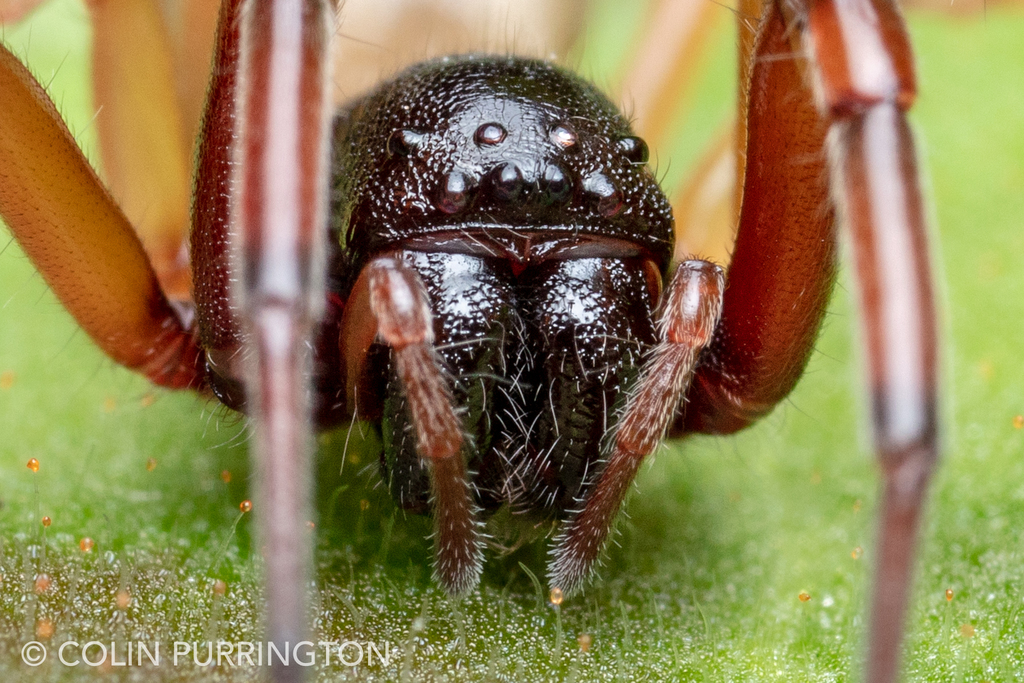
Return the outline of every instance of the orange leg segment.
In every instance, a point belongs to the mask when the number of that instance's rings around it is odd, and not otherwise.
[[[663,144],[674,114],[688,106],[709,37],[713,33],[718,22],[725,17],[724,7],[702,0],[659,0],[652,5],[642,39],[637,41],[638,48],[632,59],[619,90],[637,130],[655,150]]]
[[[171,298],[184,301],[189,299],[188,263],[183,247],[188,228],[188,211],[192,139],[181,116],[175,84],[170,38],[165,28],[158,3],[153,0],[92,0],[89,4],[93,30],[93,73],[94,93],[105,178],[124,213],[128,216],[143,242],[164,291]]]
[[[191,325],[167,301],[135,231],[89,165],[43,89],[14,55],[0,46],[0,92],[4,93],[0,113],[0,213],[19,243],[71,315],[108,356],[120,364],[146,375],[154,383],[173,388],[201,388],[206,385],[202,357]]]

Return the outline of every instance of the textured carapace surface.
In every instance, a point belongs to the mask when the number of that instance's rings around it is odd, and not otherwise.
[[[419,273],[433,310],[435,345],[467,437],[464,451],[478,506],[493,511],[508,503],[514,511],[560,517],[578,504],[595,472],[646,351],[656,341],[654,314],[674,244],[671,208],[647,165],[648,149],[606,97],[576,76],[541,61],[507,58],[460,57],[425,63],[405,72],[339,116],[335,130],[332,231],[339,247],[332,271],[332,287],[347,300],[342,344],[355,396],[348,398],[357,417],[381,421],[384,444],[382,471],[398,504],[423,513],[430,509],[430,474],[417,450],[407,397],[393,366],[391,351],[378,341],[363,349],[344,342],[359,335],[366,291],[357,281],[366,264],[378,256],[399,257]]]
[[[603,94],[581,79],[546,62],[511,58],[463,57],[430,62],[414,67],[377,90],[338,119],[336,130],[334,220],[344,250],[358,261],[402,241],[449,231],[484,232],[500,240],[502,226],[520,235],[526,230],[573,237],[585,244],[587,236],[622,239],[666,269],[674,241],[670,206],[647,167],[647,146],[632,134],[627,121]]]

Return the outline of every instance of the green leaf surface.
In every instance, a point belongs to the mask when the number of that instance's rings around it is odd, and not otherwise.
[[[373,430],[366,426],[323,436],[318,453],[316,623],[316,640],[360,643],[365,656],[358,666],[344,666],[317,647],[317,671],[330,680],[843,681],[859,679],[878,481],[870,449],[849,277],[842,277],[815,356],[795,393],[767,419],[734,438],[696,438],[666,446],[642,473],[599,577],[584,594],[554,608],[542,590],[546,548],[542,541],[488,560],[480,588],[460,604],[451,604],[430,581],[430,522],[398,512],[376,477]],[[259,563],[249,517],[237,508],[249,495],[245,421],[210,402],[151,388],[101,355],[68,317],[14,243],[0,257],[0,680],[76,680],[111,674],[135,680],[252,680],[260,667],[197,666],[190,655],[172,663],[173,641],[259,641]],[[1024,432],[1014,421],[1024,410],[1021,325],[1024,305],[1024,14],[993,9],[978,17],[910,16],[919,65],[920,95],[913,115],[931,201],[944,323],[944,457],[932,488],[909,622],[906,663],[908,681],[1009,681],[1024,678],[1024,630],[1019,620],[1024,576]],[[7,30],[4,37],[47,84],[87,150],[92,148],[83,8],[57,2],[44,8],[31,27]],[[671,158],[692,159],[729,108],[732,37],[724,34],[700,91],[706,94],[679,136],[687,147]],[[100,667],[61,665],[56,648],[68,642],[161,643],[162,666],[113,667],[126,653]],[[48,660],[36,669],[23,664],[20,652],[45,620],[52,625]],[[607,1],[590,43],[612,50],[604,36],[630,39]],[[388,655],[387,664],[369,655],[369,642]],[[51,579],[46,591],[35,590],[40,573]],[[79,549],[84,536],[95,541],[90,553]]]

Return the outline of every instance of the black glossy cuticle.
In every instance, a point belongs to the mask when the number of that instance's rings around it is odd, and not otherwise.
[[[621,211],[623,204],[623,197],[621,192],[605,174],[595,173],[584,180],[583,187],[593,198],[597,212],[604,217],[613,217]]]
[[[578,141],[578,136],[574,129],[567,124],[560,124],[551,129],[551,138],[553,142],[561,148],[566,149],[575,147]]]
[[[423,467],[408,392],[393,349],[375,341],[354,364],[352,353],[368,339],[363,321],[347,313],[365,310],[370,292],[360,283],[367,265],[380,257],[399,258],[418,275],[430,304],[436,358],[446,380],[465,440],[462,453],[466,485],[481,520],[504,508],[523,512],[531,525],[569,518],[590,491],[624,406],[644,367],[644,351],[659,341],[652,311],[672,257],[674,237],[671,207],[643,162],[648,154],[627,121],[597,89],[549,63],[515,58],[467,56],[413,66],[338,113],[332,148],[329,314],[317,342],[316,405],[322,426],[331,426],[354,412],[381,425],[381,475],[399,506],[414,512],[437,512],[432,469]],[[236,404],[245,394],[221,381],[214,390]]]
[[[638,164],[646,157],[645,146],[609,101],[589,85],[551,65],[530,59],[465,57],[414,66],[341,112],[335,122],[331,199],[337,243],[351,256],[341,280],[355,279],[369,258],[406,242],[428,241],[434,233],[488,233],[492,225],[521,234],[537,233],[544,239],[578,238],[584,242],[609,238],[638,244],[659,267],[668,267],[674,238],[670,206],[646,167]],[[471,251],[479,248],[472,235],[464,240]]]

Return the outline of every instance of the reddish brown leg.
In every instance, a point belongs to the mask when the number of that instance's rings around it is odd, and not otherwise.
[[[232,178],[233,151],[238,138],[235,102],[238,77],[241,22],[237,20],[241,0],[226,0],[221,6],[215,45],[212,76],[197,147],[197,159],[192,208],[191,261],[194,276],[193,289],[200,338],[206,355],[209,382],[213,391],[224,404],[236,410],[247,411],[243,379],[241,323],[229,291],[229,283],[238,279],[238,263],[231,256],[229,248],[232,233],[229,202]],[[334,426],[347,414],[336,385],[344,370],[337,359],[340,311],[328,297],[328,311],[318,328],[315,357],[318,364],[312,369],[314,422],[320,428]]]
[[[936,330],[926,236],[912,138],[902,111],[888,102],[839,125],[833,151],[846,200],[846,214],[853,238],[864,332],[868,347],[875,444],[885,480],[879,530],[868,664],[868,681],[895,681],[898,675],[904,615],[908,601],[920,510],[938,454],[936,419]]]
[[[565,524],[555,540],[548,571],[550,585],[569,593],[575,591],[589,574],[606,540],[614,519],[642,461],[652,452],[664,436],[690,381],[698,354],[710,340],[721,312],[724,275],[719,267],[704,261],[686,261],[678,266],[670,284],[659,324],[661,341],[643,368],[614,435],[611,452],[606,464],[582,501],[582,506]]]
[[[746,170],[740,223],[721,324],[693,383],[684,429],[724,434],[741,428],[767,412],[792,389],[810,354],[833,278],[835,244],[826,159],[831,162],[835,197],[851,230],[870,371],[876,446],[885,477],[867,679],[888,683],[898,676],[902,630],[920,506],[936,455],[936,328],[926,235],[912,141],[904,116],[915,95],[909,43],[897,7],[885,0],[820,1],[811,10],[801,3],[768,4],[753,46],[748,89]]]
[[[228,283],[237,277],[235,265],[229,257],[229,246],[231,233],[229,204],[234,146],[237,138],[235,107],[239,60],[240,26],[238,13],[241,0],[225,0],[221,6],[211,80],[198,141],[191,218],[191,254],[193,293],[202,345],[207,353],[214,389],[225,404],[240,410],[245,405],[240,386],[242,373],[239,360],[241,341],[240,323],[230,297]],[[226,387],[236,387],[235,395],[228,395]]]
[[[116,362],[145,375],[154,383],[174,388],[204,388],[205,382],[202,358],[190,321],[186,321],[169,305],[135,231],[93,172],[43,89],[12,53],[0,46],[0,213],[19,243],[64,306],[101,349]]]
[[[916,94],[911,50],[902,17],[895,3],[884,0],[818,0],[804,15],[793,18],[809,29],[803,34],[807,49],[814,57],[814,82],[824,114],[832,120],[829,151],[837,182],[836,194],[852,239],[870,378],[875,444],[884,479],[866,679],[875,683],[895,682],[899,672],[904,616],[908,602],[920,509],[937,456],[937,332],[927,236],[913,141],[905,115]]]
[[[398,259],[382,256],[369,264],[364,275],[368,280],[369,304],[377,323],[378,336],[393,349],[393,358],[406,395],[412,422],[416,429],[418,454],[430,463],[433,498],[435,561],[435,579],[452,595],[463,595],[477,585],[482,567],[482,552],[479,530],[462,454],[463,437],[461,424],[455,413],[451,396],[435,357],[430,307],[421,280],[415,272]]]
[[[232,292],[251,347],[246,369],[247,401],[255,423],[254,453],[258,510],[266,561],[267,637],[280,645],[302,641],[307,632],[306,595],[309,576],[309,548],[306,522],[309,518],[309,409],[305,384],[309,367],[308,344],[323,305],[323,250],[326,239],[326,188],[330,108],[329,73],[333,10],[325,1],[249,0],[241,9],[240,77],[237,86],[237,131],[231,212],[234,229],[231,248],[238,264],[238,288]],[[277,670],[278,679],[300,678],[299,668]]]
[[[733,257],[730,265],[721,322],[689,390],[684,430],[731,434],[768,412],[789,393],[803,372],[827,304],[835,273],[836,240],[825,150],[826,125],[815,109],[780,13],[769,3],[753,48],[746,113],[747,151],[741,215]]]

